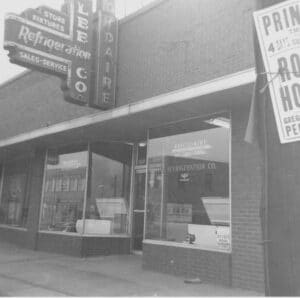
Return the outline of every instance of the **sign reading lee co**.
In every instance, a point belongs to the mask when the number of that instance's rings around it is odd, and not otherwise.
[[[114,106],[114,99],[109,95],[106,96],[110,101],[103,106],[101,99],[97,101],[93,98],[96,90],[91,90],[92,86],[91,82],[94,65],[99,60],[94,58],[94,48],[99,45],[93,46],[93,23],[92,0],[66,0],[61,12],[44,6],[34,9],[25,10],[21,15],[9,14],[5,16],[5,27],[4,48],[9,50],[10,62],[55,75],[62,78],[62,88],[65,100],[75,103],[85,105],[92,105],[99,108],[108,108]],[[116,70],[112,67],[111,74]],[[117,43],[114,38],[112,43]],[[110,0],[103,0],[104,3]],[[97,84],[97,89],[101,88]]]
[[[269,87],[278,131],[281,143],[286,143],[300,141],[300,0],[289,0],[254,13],[255,23],[268,81],[270,82]]]

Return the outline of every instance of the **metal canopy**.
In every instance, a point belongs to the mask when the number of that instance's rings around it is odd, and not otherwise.
[[[230,111],[232,106],[248,106],[252,96],[253,83],[249,83],[244,85],[184,100],[178,101],[159,106],[151,105],[151,102],[147,101],[140,103],[140,111],[132,109],[130,105],[119,108],[109,114],[105,112],[106,117],[102,117],[100,122],[99,115],[94,119],[94,115],[79,118],[74,120],[74,126],[72,122],[59,124],[67,126],[65,130],[62,126],[57,132],[42,134],[28,139],[4,146],[0,147],[0,160],[8,156],[22,155],[33,150],[35,148],[43,148],[60,146],[67,144],[78,143],[92,141],[114,141],[131,143],[147,139],[147,132],[148,128],[162,125],[171,122],[194,117],[198,117],[220,112]],[[126,113],[122,112],[126,110]]]

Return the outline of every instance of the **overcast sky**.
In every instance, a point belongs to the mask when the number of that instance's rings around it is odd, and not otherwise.
[[[0,65],[1,69],[0,74],[0,84],[20,73],[26,69],[10,63],[7,54],[9,53],[3,49],[4,19],[4,15],[9,12],[16,13],[18,14],[28,8],[35,8],[39,6],[45,5],[59,10],[64,0],[5,0],[0,0]],[[119,19],[125,15],[123,14],[128,14],[140,8],[153,0],[115,0],[116,4],[116,14]]]

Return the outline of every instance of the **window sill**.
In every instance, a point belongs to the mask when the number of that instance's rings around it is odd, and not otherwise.
[[[143,240],[143,243],[146,244],[159,245],[176,247],[181,248],[195,249],[207,251],[219,252],[220,253],[231,254],[231,249],[229,250],[219,249],[207,246],[201,245],[195,245],[187,243],[183,243],[167,241],[157,240],[152,240],[146,239],[148,240]]]
[[[91,237],[106,238],[130,238],[130,235],[114,234],[115,235],[103,234],[82,234],[70,232],[49,231],[39,231],[39,234],[50,234],[61,235],[70,236],[87,238]]]
[[[0,228],[2,228],[14,230],[25,231],[27,232],[28,230],[27,228],[15,226],[3,224],[0,224]]]

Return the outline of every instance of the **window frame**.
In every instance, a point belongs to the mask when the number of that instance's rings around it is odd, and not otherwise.
[[[88,186],[87,190],[86,205],[88,200],[87,199],[91,194],[92,181],[93,163],[93,154],[95,154],[93,149],[98,145],[102,143],[110,145],[114,144],[114,145],[118,144],[131,146],[131,152],[130,171],[130,175],[128,176],[129,182],[128,197],[128,217],[126,233],[113,234],[95,234],[94,237],[111,237],[132,238],[132,204],[133,182],[134,184],[133,176],[135,160],[136,157],[135,154],[134,144],[130,143],[114,141],[111,142],[107,141],[97,141],[89,143],[89,169]],[[90,234],[82,234],[89,237],[92,235]],[[124,184],[124,175],[122,178]],[[85,215],[86,217],[86,212]]]
[[[187,122],[190,120],[195,120],[204,121],[210,119],[224,116],[224,113],[230,121],[230,126],[228,134],[229,153],[228,154],[228,173],[229,177],[228,182],[229,214],[229,240],[230,246],[228,250],[217,248],[208,247],[204,245],[184,243],[162,240],[152,239],[146,238],[146,232],[147,218],[148,212],[145,213],[144,224],[144,236],[143,243],[148,244],[169,246],[183,248],[188,248],[202,250],[213,251],[230,254],[232,253],[232,122],[233,124],[231,111],[225,110],[214,113],[183,119],[178,120],[180,121],[173,121],[169,122],[156,126],[147,128],[147,144],[146,167],[146,185],[145,206],[145,210],[148,210],[148,189],[149,157],[150,147],[149,149],[150,141],[150,129],[157,129],[163,126],[166,126],[182,122]],[[164,136],[165,137],[173,136],[178,134],[172,134]],[[161,196],[163,200],[163,195],[164,191],[162,189]],[[162,187],[164,187],[162,183]]]
[[[4,167],[5,169],[4,164],[3,162],[1,165],[1,174],[0,179],[1,177],[0,186],[0,205],[1,207],[2,199],[3,190],[4,176]]]
[[[128,228],[126,234],[88,234],[84,233],[85,229],[86,211],[87,199],[90,189],[89,190],[92,172],[92,145],[99,142],[86,142],[88,143],[73,144],[65,146],[57,147],[51,147],[47,148],[45,155],[44,163],[43,180],[42,191],[39,212],[38,233],[45,233],[74,236],[89,237],[95,237],[99,238],[103,237],[120,238],[130,238],[132,234],[131,228],[132,224],[132,218],[129,212]],[[46,169],[49,150],[50,151],[54,149],[58,151],[70,148],[74,147],[74,151],[70,150],[74,153],[81,150],[76,151],[78,147],[85,146],[87,154],[87,168],[85,178],[85,187],[83,205],[83,213],[82,217],[83,223],[82,232],[71,232],[55,231],[41,230],[40,226],[41,226],[44,198],[45,198],[46,176]],[[131,159],[132,157],[130,173],[129,206],[130,211],[132,207],[132,186],[133,182],[132,178],[134,159],[134,146],[128,143],[127,144],[131,145]],[[78,175],[70,176],[69,185],[69,192],[74,191],[71,189],[72,179],[73,177],[76,182],[76,190],[79,191],[80,182],[80,178]],[[56,183],[54,183],[54,192],[56,187]],[[109,143],[115,143],[114,141]]]
[[[89,154],[90,156],[89,147],[89,143],[85,144],[79,143],[81,144],[73,144],[66,146],[62,146],[53,148],[51,147],[47,148],[45,155],[44,162],[43,177],[43,181],[40,207],[39,214],[38,229],[38,233],[47,233],[63,235],[69,235],[84,236],[83,231],[82,233],[72,232],[55,231],[41,230],[41,226],[43,207],[45,197],[46,183],[46,174],[48,155],[49,151],[53,150],[54,148],[58,152],[61,150],[66,150],[70,148],[74,147],[74,150],[70,150],[70,153],[76,153],[81,151],[78,148],[82,147],[87,148],[82,151],[86,151],[87,159],[87,168],[85,176],[85,188],[83,202],[83,212],[84,212],[84,206],[86,201],[87,191],[88,181],[87,183],[88,178],[89,166],[90,168],[89,159]],[[53,191],[57,193],[56,186],[57,179],[52,178],[53,184],[54,184]],[[70,183],[71,181],[69,179],[69,191],[71,191],[70,188]],[[85,220],[85,216],[84,213],[83,214],[82,219]],[[77,184],[77,192],[78,190],[78,182]],[[59,178],[63,180],[63,177]]]
[[[29,192],[31,190],[29,189],[31,178],[31,171],[32,157],[30,156],[18,156],[20,157],[13,158],[3,162],[1,165],[0,188],[0,207],[1,207],[3,199],[4,182],[5,178],[5,174],[10,163],[12,163],[16,162],[20,160],[25,162],[26,163],[26,167],[25,174],[26,175],[25,180],[24,199],[22,203],[28,202],[28,208],[30,205],[30,196]],[[15,226],[10,224],[4,223],[0,223],[0,226],[3,227],[14,230],[28,231],[28,213],[27,216],[26,221],[24,225],[25,226]]]

